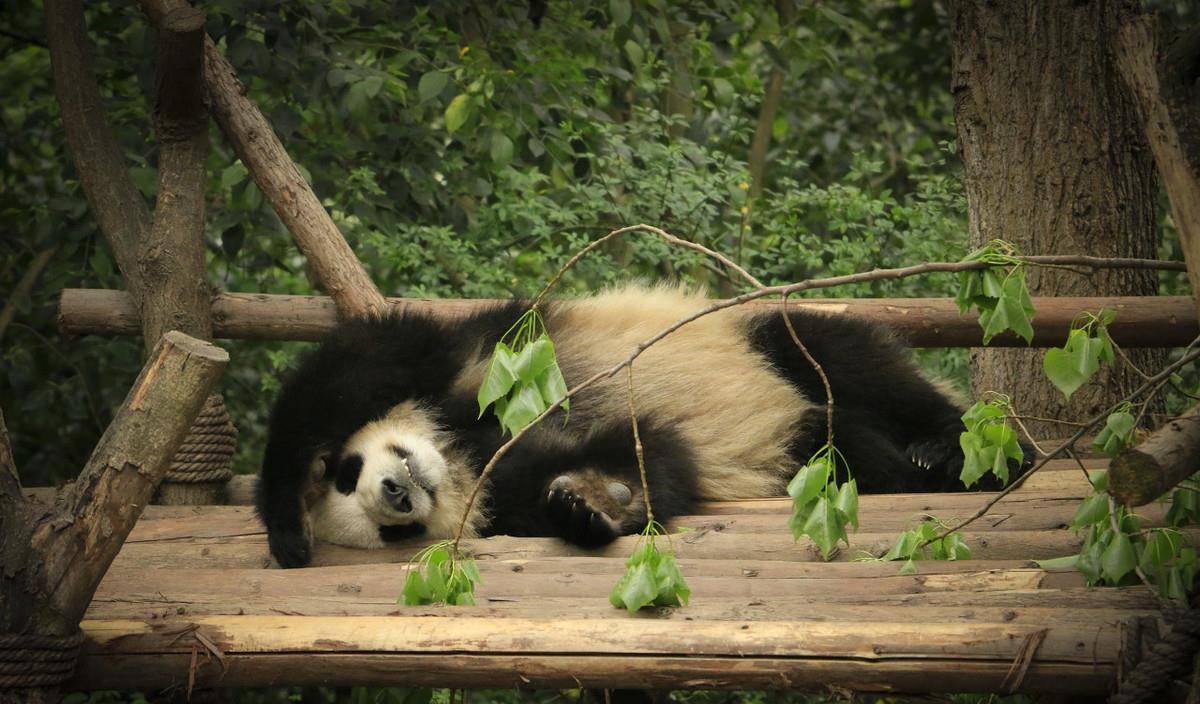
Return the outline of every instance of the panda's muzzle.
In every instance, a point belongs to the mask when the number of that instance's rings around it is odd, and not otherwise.
[[[383,489],[383,496],[391,508],[400,513],[408,513],[412,511],[413,507],[409,493],[407,488],[390,479],[385,479],[382,481]]]

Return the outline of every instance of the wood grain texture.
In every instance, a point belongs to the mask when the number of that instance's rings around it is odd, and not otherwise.
[[[1149,588],[1088,589],[1078,571],[1038,569],[1029,559],[1067,554],[1079,544],[1072,532],[1048,527],[1071,516],[1087,484],[1074,463],[1054,462],[1041,472],[1061,494],[1023,489],[997,505],[997,514],[967,535],[975,560],[919,563],[918,574],[900,575],[897,563],[853,561],[860,548],[882,550],[915,514],[952,515],[975,508],[987,494],[918,494],[862,496],[859,514],[864,528],[834,562],[821,562],[807,541],[794,542],[785,527],[790,505],[786,498],[711,503],[676,521],[670,540],[694,594],[688,607],[652,609],[633,616],[611,607],[606,599],[634,543],[629,537],[604,550],[584,551],[551,539],[497,537],[469,542],[481,575],[476,607],[400,607],[396,601],[418,541],[374,551],[317,545],[313,567],[297,570],[271,569],[262,528],[250,507],[148,507],[97,591],[83,623],[88,639],[74,685],[80,688],[156,688],[186,682],[195,649],[199,686],[362,685],[497,687],[790,688],[820,691],[833,687],[872,692],[1005,691],[1005,676],[1028,638],[1046,632],[1019,691],[1103,694],[1114,681],[1124,630],[1133,619],[1158,620],[1159,600]],[[205,655],[210,645],[221,653],[222,662]],[[1147,519],[1162,520],[1160,506]]]
[[[1034,300],[1038,313],[1034,320],[1034,348],[1062,345],[1071,323],[1081,310],[1113,309],[1118,316],[1109,329],[1114,341],[1125,347],[1169,347],[1186,345],[1200,333],[1196,311],[1189,296],[1142,297],[1047,298]],[[337,308],[329,298],[316,296],[222,293],[215,297],[211,312],[217,338],[319,341],[338,322]],[[892,327],[914,347],[960,347],[981,345],[981,330],[974,315],[961,316],[951,299],[791,299],[788,307],[863,317]],[[64,289],[60,299],[58,319],[59,330],[67,334],[136,334],[140,325],[137,310],[126,292],[97,289]],[[386,302],[390,309],[420,311],[449,318],[462,316],[496,301],[484,299],[417,299],[389,298]],[[997,336],[989,346],[1025,346],[1025,342],[1009,333]],[[778,309],[778,301],[756,301],[746,304],[751,311]]]

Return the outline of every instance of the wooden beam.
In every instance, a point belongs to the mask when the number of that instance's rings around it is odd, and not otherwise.
[[[75,685],[81,688],[124,686],[156,687],[185,679],[199,635],[221,652],[225,667],[201,655],[197,682],[227,687],[287,684],[389,684],[483,687],[658,687],[826,689],[830,686],[872,691],[1002,691],[1007,674],[1030,638],[1044,636],[1019,691],[1037,692],[1103,693],[1112,683],[1121,650],[1121,622],[1098,620],[1086,629],[1043,623],[903,623],[887,621],[707,622],[630,617],[554,620],[526,619],[452,619],[398,616],[380,617],[212,616],[151,622],[110,620],[85,622],[87,639]]]
[[[1170,347],[1186,345],[1200,333],[1196,311],[1189,296],[1145,297],[1043,298],[1034,300],[1038,313],[1034,320],[1034,347],[1061,346],[1071,323],[1081,310],[1114,309],[1118,317],[1108,330],[1117,343],[1126,347]],[[319,340],[336,325],[338,314],[334,303],[328,297],[285,295],[225,293],[214,298],[212,313],[216,338],[271,340]],[[960,316],[951,299],[791,299],[790,307],[858,316],[892,326],[915,347],[965,347],[981,345],[981,330],[974,315]],[[140,322],[136,308],[126,292],[97,289],[65,289],[61,295],[58,326],[64,334],[137,334]],[[496,301],[481,299],[447,299],[441,300],[389,298],[386,303],[394,310],[414,310],[451,318],[464,315]],[[1025,346],[1024,341],[1008,333],[996,337],[989,346]],[[759,311],[778,306],[778,302],[756,301],[748,304],[750,310]]]

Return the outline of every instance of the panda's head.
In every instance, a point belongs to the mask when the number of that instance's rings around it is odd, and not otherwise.
[[[346,441],[338,457],[333,487],[338,493],[353,497],[368,517],[379,525],[396,525],[422,522],[431,516],[437,506],[437,491],[447,477],[447,464],[425,428],[406,426],[402,418],[389,417],[367,424]]]

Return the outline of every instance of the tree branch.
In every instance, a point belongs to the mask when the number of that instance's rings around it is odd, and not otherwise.
[[[162,337],[77,480],[59,493],[58,519],[35,530],[34,544],[43,561],[39,568],[44,594],[55,620],[73,627],[81,618],[96,587],[168,469],[168,463],[229,360],[226,351],[173,330]]]
[[[380,313],[386,309],[384,299],[321,203],[297,168],[261,111],[245,95],[246,89],[238,79],[235,70],[210,39],[206,39],[204,49],[204,78],[213,115],[223,133],[311,265],[318,280],[334,300],[342,318]],[[140,0],[143,9],[154,25],[159,28],[170,11],[188,5],[182,0]]]
[[[31,293],[38,278],[49,262],[59,247],[53,246],[37,253],[29,264],[21,278],[10,294],[7,302],[0,312],[0,339],[2,339],[5,331],[14,318],[19,302]]]
[[[44,11],[56,93],[76,171],[94,216],[111,249],[128,288],[139,301],[142,297],[142,282],[137,258],[140,247],[151,227],[151,216],[145,202],[129,176],[123,153],[105,117],[103,104],[95,78],[90,69],[91,60],[81,0],[45,0]]]
[[[1169,491],[1180,482],[1200,470],[1200,404],[1161,427],[1135,447],[1127,448],[1109,464],[1109,493],[1120,503],[1131,506],[1138,506],[1151,502]]]

